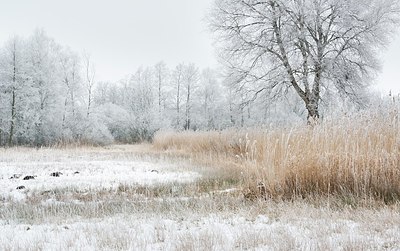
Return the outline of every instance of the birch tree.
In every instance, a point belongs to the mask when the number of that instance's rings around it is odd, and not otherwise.
[[[230,75],[235,77],[235,82],[238,87],[249,86],[253,96],[283,94],[290,88],[301,98],[308,112],[308,120],[319,118],[319,105],[325,91],[330,88],[334,89],[339,94],[356,101],[359,93],[369,85],[379,67],[378,56],[378,51],[389,42],[399,15],[399,0],[265,0],[261,1],[251,0],[216,0],[210,18],[211,29],[215,33],[218,40],[221,58],[225,65],[230,71]]]
[[[3,119],[8,122],[8,128],[3,128],[3,130],[8,132],[7,143],[11,147],[14,142],[14,136],[18,126],[17,116],[21,111],[21,105],[19,101],[24,98],[26,89],[24,89],[24,85],[26,82],[24,78],[25,65],[24,62],[23,41],[17,37],[13,37],[6,45],[1,54],[0,70],[1,86],[0,90],[4,93],[8,104],[5,104],[7,111],[4,111],[4,115],[6,115]]]

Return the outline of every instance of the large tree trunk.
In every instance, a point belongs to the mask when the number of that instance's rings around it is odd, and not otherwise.
[[[312,99],[307,103],[306,104],[306,108],[308,112],[307,120],[309,124],[315,123],[319,118],[319,114],[318,101],[314,100],[316,99]]]

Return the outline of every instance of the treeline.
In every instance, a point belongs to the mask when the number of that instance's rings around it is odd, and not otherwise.
[[[288,121],[305,121],[305,111],[299,99],[288,89],[285,93],[285,97],[278,102],[272,95],[262,95],[245,85],[236,85],[234,78],[215,69],[201,69],[193,63],[183,63],[171,68],[162,62],[150,67],[141,67],[124,79],[113,83],[97,81],[92,61],[88,55],[82,55],[58,44],[42,30],[37,30],[29,38],[13,37],[1,48],[0,59],[0,146],[24,145],[37,146],[74,143],[105,144],[114,142],[129,143],[151,140],[155,132],[160,129],[187,130],[216,130],[231,127],[242,127],[275,123],[282,124]],[[325,110],[345,104],[329,98],[329,92],[325,92],[326,102],[321,105]]]

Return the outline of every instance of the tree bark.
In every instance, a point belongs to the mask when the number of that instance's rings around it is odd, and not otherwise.
[[[307,120],[309,124],[315,123],[319,118],[318,101],[314,99],[312,99],[307,103],[306,104],[306,108],[308,112]]]

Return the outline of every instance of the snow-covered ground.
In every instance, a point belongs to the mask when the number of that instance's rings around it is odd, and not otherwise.
[[[58,189],[66,189],[95,192],[100,189],[115,189],[122,185],[146,185],[150,186],[155,184],[177,182],[185,183],[193,181],[201,176],[195,172],[174,170],[174,166],[170,164],[153,163],[142,161],[93,161],[89,160],[83,161],[70,161],[51,162],[0,162],[0,179],[2,184],[0,187],[0,197],[11,198],[15,200],[25,199],[32,192],[40,192]],[[60,173],[58,178],[50,175],[58,172]],[[28,176],[32,176],[34,179],[26,180],[23,179]],[[24,188],[18,190],[22,185]]]
[[[207,216],[194,215],[182,217],[163,215],[128,215],[86,220],[70,221],[56,224],[48,223],[36,225],[24,224],[0,224],[0,249],[5,250],[400,250],[400,225],[392,224],[388,225],[380,224],[378,219],[371,221],[361,220],[357,221],[345,219],[331,218],[326,216],[306,217],[297,216],[297,220],[285,215],[278,218],[271,218],[266,215],[258,215],[250,218],[247,213],[232,214],[212,213]]]
[[[174,194],[153,193],[147,197],[145,192],[135,196],[136,190],[119,191],[121,185],[130,188],[141,186],[150,189],[158,186],[199,184],[200,180],[209,178],[189,161],[176,161],[153,153],[146,154],[128,146],[114,146],[107,149],[98,148],[61,150],[51,149],[18,149],[0,150],[0,250],[400,250],[400,205],[371,209],[333,208],[328,206],[319,208],[303,202],[281,202],[267,201],[249,202],[240,197],[235,188],[209,192],[208,196],[200,195],[196,196]],[[59,177],[50,176],[54,172],[62,172]],[[29,175],[35,179],[22,180]],[[59,194],[72,193],[66,197]],[[16,189],[23,185],[25,189]]]

